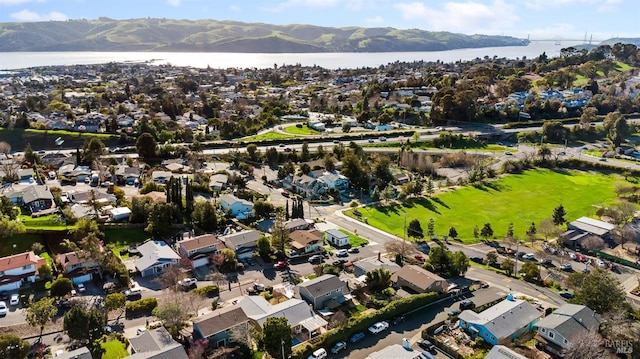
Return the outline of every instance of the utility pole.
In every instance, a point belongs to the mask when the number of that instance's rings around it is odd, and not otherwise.
[[[404,214],[404,223],[403,238],[406,243],[407,232],[408,230],[407,231],[406,216],[406,211]]]

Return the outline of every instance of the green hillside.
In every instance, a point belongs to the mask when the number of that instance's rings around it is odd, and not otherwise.
[[[95,20],[80,20],[16,23],[0,23],[0,52],[25,51],[197,51],[220,52],[378,52],[401,51],[436,51],[463,48],[526,45],[529,41],[505,36],[466,35],[442,32],[433,32],[415,29],[401,30],[390,28],[371,28],[353,27],[335,28],[298,24],[280,26],[260,23],[245,23],[233,21],[157,19],[146,18],[142,19],[114,20],[106,17]]]

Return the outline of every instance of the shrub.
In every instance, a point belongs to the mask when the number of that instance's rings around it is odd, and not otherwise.
[[[156,183],[152,181],[148,181],[140,188],[139,193],[142,194],[147,194],[154,191],[159,192],[163,192],[164,190],[164,186]]]
[[[153,298],[146,298],[126,303],[126,314],[129,315],[148,313],[152,311],[156,308],[158,304],[157,299],[152,297]]]
[[[209,286],[200,287],[193,290],[194,293],[209,297],[213,297],[218,295],[219,293],[219,289],[217,285],[207,285]]]

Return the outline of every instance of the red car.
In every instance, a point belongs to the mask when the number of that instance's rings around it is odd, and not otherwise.
[[[417,260],[421,262],[424,262],[426,260],[425,257],[420,254],[417,254],[413,257]]]
[[[274,266],[275,269],[284,269],[288,267],[289,266],[288,262],[284,261],[278,261]]]
[[[281,194],[285,197],[289,197],[289,192],[285,191],[281,191],[283,192]]]

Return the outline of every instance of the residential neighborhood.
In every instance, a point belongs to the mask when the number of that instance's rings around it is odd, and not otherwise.
[[[640,164],[633,156],[639,137],[638,55],[621,45],[602,45],[589,50],[564,49],[558,58],[511,59],[489,58],[451,63],[394,63],[379,68],[331,70],[291,65],[266,69],[203,69],[141,63],[119,63],[31,68],[0,73],[0,322],[0,353],[8,358],[534,358],[612,358],[640,354],[640,213],[638,209]]]

